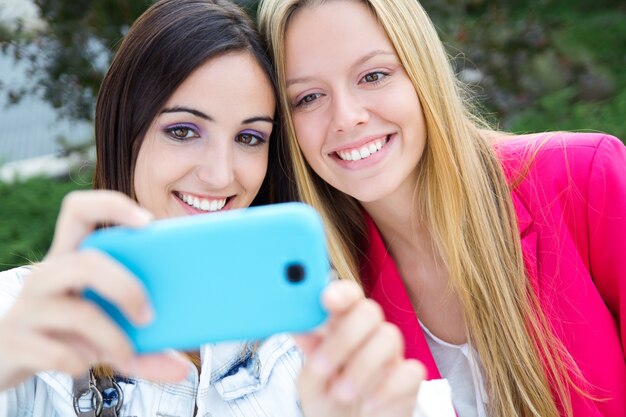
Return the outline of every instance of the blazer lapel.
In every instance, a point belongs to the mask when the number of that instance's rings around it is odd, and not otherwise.
[[[427,369],[427,379],[437,379],[441,377],[407,293],[394,261],[388,253],[380,235],[372,219],[366,215],[370,242],[369,247],[363,267],[363,282],[367,295],[381,305],[388,321],[398,326],[405,340],[405,357],[421,361]]]
[[[516,214],[522,250],[528,277],[535,288],[537,288],[538,282],[537,251],[537,245],[538,243],[536,230],[534,226],[534,220],[526,204],[513,191],[512,198]]]

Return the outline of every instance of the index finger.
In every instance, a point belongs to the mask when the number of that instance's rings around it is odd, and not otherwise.
[[[117,307],[119,311],[132,321],[138,324],[143,324],[149,322],[153,315],[145,288],[135,276],[121,264],[107,255],[94,250],[85,250],[78,253],[65,254],[57,257],[53,260],[40,264],[27,284],[34,283],[28,286],[28,292],[40,296],[62,296],[68,294],[81,294],[87,289],[93,290],[99,295]]]
[[[124,194],[119,192],[107,190],[94,190],[90,191],[75,191],[68,194],[63,200],[59,216],[57,220],[53,241],[48,256],[75,250],[84,237],[95,229],[99,224],[110,223],[138,227],[147,224],[152,218],[149,212],[142,208],[134,201]]]

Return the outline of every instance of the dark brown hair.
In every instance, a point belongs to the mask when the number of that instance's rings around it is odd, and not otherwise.
[[[272,65],[262,40],[256,31],[252,21],[241,8],[228,0],[161,0],[153,5],[136,20],[125,37],[101,85],[96,107],[95,132],[97,155],[93,188],[118,190],[134,198],[133,181],[133,170],[141,142],[152,121],[168,99],[183,81],[197,68],[209,59],[231,52],[246,51],[252,54],[277,92]],[[286,193],[278,188],[286,182],[278,179],[281,163],[280,123],[276,123],[270,143],[268,172],[260,192],[253,204],[262,204],[286,199]]]

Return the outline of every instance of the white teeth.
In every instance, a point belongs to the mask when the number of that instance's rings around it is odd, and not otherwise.
[[[380,150],[385,146],[389,139],[385,138],[370,143],[358,149],[353,149],[349,151],[338,151],[337,154],[340,159],[347,161],[358,161],[369,157]]]
[[[179,198],[190,206],[200,210],[208,212],[212,212],[220,210],[225,206],[227,199],[211,200],[194,196],[188,195],[189,194],[178,193]]]

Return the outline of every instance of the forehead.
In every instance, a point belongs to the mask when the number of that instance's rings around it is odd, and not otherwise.
[[[268,112],[274,108],[274,92],[267,74],[252,54],[248,51],[229,53],[209,59],[193,71],[174,92],[168,100],[165,106],[177,104],[194,105],[216,113],[221,109],[228,108],[229,112],[238,107],[249,111],[257,108],[261,111]]]
[[[376,49],[394,51],[393,46],[382,26],[364,2],[352,0],[334,0],[317,5],[304,7],[294,13],[287,27],[285,49],[287,61],[287,65],[293,69],[298,67],[298,61],[302,61],[303,55],[309,61],[330,60],[334,61],[360,58],[363,54]],[[301,56],[298,60],[289,59],[295,55]]]

